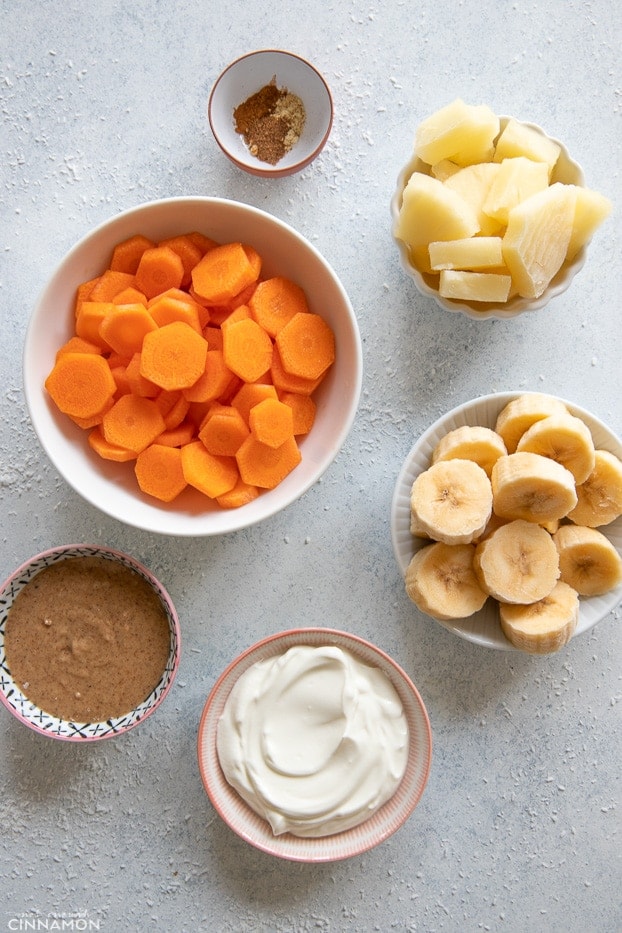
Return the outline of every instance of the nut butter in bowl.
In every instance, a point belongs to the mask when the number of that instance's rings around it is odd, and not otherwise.
[[[148,570],[130,556],[108,548],[86,544],[57,547],[35,556],[16,570],[2,587],[2,612],[0,618],[0,700],[19,721],[38,732],[57,739],[80,741],[102,739],[121,734],[142,722],[159,706],[173,683],[179,662],[180,634],[177,615],[169,594]]]

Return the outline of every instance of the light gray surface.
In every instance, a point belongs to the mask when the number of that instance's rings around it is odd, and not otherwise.
[[[0,253],[2,420],[0,425],[1,575],[46,546],[77,541],[103,542],[130,551],[161,577],[177,604],[185,641],[177,686],[145,726],[112,743],[82,747],[41,739],[0,710],[0,930],[23,929],[36,913],[42,928],[89,929],[116,931],[428,931],[531,930],[612,933],[620,928],[621,609],[558,655],[542,659],[475,648],[418,613],[406,598],[391,550],[388,510],[398,469],[417,435],[447,409],[478,394],[524,388],[550,391],[590,409],[620,434],[620,304],[621,26],[609,0],[554,2],[309,2],[294,0],[280,8],[263,0],[148,2],[0,1],[2,130],[1,163],[2,249]],[[182,194],[218,195],[248,202],[290,222],[332,262],[352,299],[363,339],[365,374],[359,414],[345,447],[322,481],[287,511],[260,526],[216,540],[169,540],[123,527],[79,500],[46,462],[30,426],[21,388],[20,355],[30,310],[57,262],[92,226],[141,201]],[[222,824],[203,792],[196,764],[197,726],[205,698],[219,672],[239,651],[267,634],[299,623],[340,626],[370,639],[395,657],[416,682],[429,711],[436,745],[430,780],[420,806],[399,833],[363,857],[317,868],[279,861],[249,848]],[[615,212],[596,236],[586,265],[569,292],[530,318],[481,324],[445,314],[418,295],[400,269],[390,235],[389,199],[420,119],[457,96],[539,124],[564,142],[584,168],[587,183],[613,199]],[[308,58],[323,72],[334,94],[335,126],[323,156],[298,176],[272,183],[243,175],[223,158],[206,125],[207,96],[220,69],[239,54],[260,47],[286,47]]]

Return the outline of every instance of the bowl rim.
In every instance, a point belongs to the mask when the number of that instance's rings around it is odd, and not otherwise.
[[[0,585],[0,599],[2,606],[0,621],[0,703],[22,724],[46,738],[71,742],[87,743],[116,737],[126,733],[143,722],[156,711],[170,691],[177,676],[181,655],[181,631],[178,614],[170,594],[153,572],[132,555],[111,546],[88,543],[75,543],[50,547],[24,560]],[[100,722],[78,723],[49,714],[28,699],[17,686],[6,664],[4,637],[5,624],[15,597],[40,571],[60,560],[70,559],[82,556],[98,556],[120,563],[135,572],[150,585],[160,599],[165,610],[169,626],[170,639],[169,658],[159,682],[146,699],[129,713]],[[5,599],[7,591],[11,594]]]
[[[542,390],[516,390],[481,395],[455,406],[433,422],[421,433],[404,460],[397,476],[391,501],[390,518],[391,538],[394,555],[402,581],[412,555],[427,543],[424,539],[418,539],[410,534],[409,517],[410,489],[415,478],[425,467],[435,444],[445,432],[463,424],[482,424],[493,427],[492,416],[513,399],[523,395],[545,395],[563,402],[572,413],[585,420],[592,433],[597,447],[607,449],[622,459],[622,440],[598,417],[574,402]],[[438,620],[423,613],[425,620],[439,625],[465,640],[482,647],[513,652],[520,652],[504,636],[498,623],[497,603],[489,599],[483,609],[468,618],[457,620]],[[589,631],[617,606],[622,598],[622,584],[602,597],[580,597],[580,610],[579,621],[573,639]],[[614,532],[616,548],[622,553],[622,516],[608,526],[609,532]],[[475,411],[488,413],[488,420],[476,420],[473,415]]]
[[[587,258],[587,244],[582,247],[568,264],[564,264],[538,299],[528,299],[516,296],[507,303],[484,303],[480,306],[456,299],[443,298],[426,280],[422,273],[410,262],[408,245],[396,236],[395,231],[404,189],[412,173],[425,164],[413,152],[405,165],[400,169],[390,203],[391,233],[398,250],[400,265],[405,273],[414,283],[420,294],[432,298],[439,307],[448,312],[462,314],[474,321],[514,319],[522,314],[537,311],[568,289],[573,279],[584,266]],[[550,135],[538,124],[506,115],[498,115],[501,131],[510,119],[535,131],[559,146],[567,167],[576,174],[577,180],[573,183],[582,187],[586,185],[583,167],[571,157],[565,143]]]
[[[341,279],[330,263],[306,237],[285,221],[257,207],[227,198],[203,196],[178,196],[141,203],[122,211],[103,221],[80,238],[62,258],[39,293],[30,316],[22,351],[22,374],[25,400],[33,428],[43,449],[61,477],[85,500],[102,512],[130,526],[160,534],[184,537],[206,537],[229,533],[249,527],[271,517],[291,505],[316,484],[338,455],[353,425],[360,401],[363,373],[362,343],[356,314]],[[293,472],[274,490],[267,490],[247,506],[215,512],[214,508],[188,515],[155,500],[148,502],[138,496],[140,516],[120,510],[111,496],[99,496],[91,490],[87,477],[74,474],[54,446],[64,431],[57,424],[59,417],[47,399],[43,398],[42,378],[33,355],[32,344],[36,342],[41,311],[66,268],[79,258],[81,251],[86,251],[92,242],[107,234],[112,243],[113,232],[117,227],[127,230],[137,217],[152,212],[173,210],[178,207],[206,212],[201,226],[208,226],[212,212],[237,212],[253,219],[255,223],[277,231],[287,240],[306,253],[306,265],[313,264],[329,281],[343,311],[344,331],[347,335],[348,359],[347,383],[344,388],[349,408],[338,429],[313,459],[308,458],[303,482],[297,482],[302,474]],[[303,458],[308,439],[304,437],[300,442]],[[216,520],[204,519],[209,512]],[[108,462],[103,469],[113,469]],[[161,527],[163,517],[168,527]]]
[[[334,102],[332,93],[326,80],[320,71],[307,59],[301,55],[284,49],[266,47],[242,54],[229,63],[218,75],[210,91],[207,108],[209,125],[213,136],[218,146],[228,159],[244,172],[259,177],[276,178],[290,176],[300,171],[312,162],[324,148],[332,130],[334,119]],[[217,129],[214,114],[215,100],[223,82],[232,70],[246,60],[267,54],[278,55],[298,61],[313,73],[325,92],[328,110],[327,126],[322,137],[313,149],[309,150],[296,161],[280,168],[277,162],[275,166],[238,158],[235,154],[225,143]]]
[[[213,807],[225,824],[242,839],[261,851],[291,861],[311,863],[334,862],[362,854],[387,839],[403,825],[419,803],[427,785],[432,763],[432,732],[428,713],[417,688],[403,669],[391,656],[365,638],[337,628],[302,627],[284,630],[263,638],[243,651],[226,666],[211,688],[200,718],[197,741],[198,766],[204,788]],[[308,839],[288,834],[274,836],[267,822],[254,813],[225,778],[219,763],[216,745],[217,723],[227,698],[239,676],[258,660],[278,655],[298,644],[320,646],[332,644],[350,651],[366,664],[375,665],[387,675],[400,696],[409,724],[410,737],[407,770],[395,794],[371,817],[359,826],[334,835]]]

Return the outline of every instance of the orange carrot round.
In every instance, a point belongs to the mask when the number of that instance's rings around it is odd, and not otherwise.
[[[258,283],[248,304],[253,317],[270,336],[274,337],[295,314],[309,312],[305,293],[301,287],[284,276],[276,276]]]
[[[170,390],[190,388],[204,372],[207,352],[207,341],[189,325],[182,321],[175,321],[146,334],[144,339],[141,354],[141,374],[164,389]]]
[[[134,466],[134,470],[139,487],[144,493],[165,502],[171,502],[186,488],[187,484],[183,471],[181,450],[175,447],[154,443],[139,453]]]
[[[170,288],[179,288],[182,282],[184,274],[183,262],[177,253],[168,246],[156,246],[143,251],[135,276],[135,286],[150,299]]]
[[[145,334],[157,329],[157,325],[150,313],[144,305],[136,303],[132,304],[114,306],[103,319],[99,329],[100,335],[106,342],[110,348],[121,355],[130,357],[141,350]]]
[[[274,448],[279,447],[294,435],[293,424],[293,413],[291,407],[277,399],[266,398],[251,409],[249,416],[249,427],[251,432],[259,442]]]
[[[303,395],[298,393],[288,392],[283,392],[280,396],[280,400],[292,409],[293,425],[293,432],[295,436],[305,435],[309,433],[315,420],[316,412],[316,405],[314,399],[309,395]]]
[[[209,303],[214,305],[225,304],[258,278],[259,270],[253,256],[249,256],[242,243],[234,242],[220,245],[208,251],[192,271],[192,287],[196,293]]]
[[[109,402],[116,390],[116,385],[107,361],[103,356],[93,353],[74,353],[68,352],[59,357],[45,382],[45,387],[59,410],[72,417],[87,419],[100,414]]]
[[[223,349],[225,362],[229,369],[246,382],[255,382],[267,373],[271,366],[273,349],[270,337],[252,318],[237,321],[223,328]]]
[[[102,429],[104,437],[109,443],[138,453],[152,443],[155,439],[165,428],[164,418],[156,404],[153,400],[131,394],[127,394],[120,397],[105,415],[102,421]]]
[[[214,499],[233,489],[238,479],[238,469],[234,458],[211,455],[199,439],[181,447],[182,466],[185,478],[188,483],[210,498]]]
[[[136,234],[119,243],[114,247],[110,264],[110,269],[124,272],[134,274],[136,273],[141,257],[145,250],[154,247],[155,243],[147,237],[140,234]]]
[[[322,376],[335,359],[335,346],[334,335],[330,327],[320,315],[309,313],[297,313],[278,333],[275,339],[283,367],[289,373],[307,379],[315,379]]]
[[[249,428],[237,409],[231,406],[224,406],[220,405],[211,415],[207,417],[199,432],[199,438],[210,453],[221,456],[234,456],[249,433]]]
[[[301,454],[295,439],[291,436],[282,446],[275,448],[263,444],[250,434],[237,451],[236,458],[241,478],[248,484],[267,489],[275,488],[301,461]]]

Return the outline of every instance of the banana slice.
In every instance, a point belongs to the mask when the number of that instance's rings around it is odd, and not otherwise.
[[[433,450],[431,459],[432,463],[452,459],[462,459],[474,461],[490,476],[494,464],[499,457],[508,453],[501,437],[489,427],[464,425],[449,432],[441,439]]]
[[[419,475],[413,483],[410,500],[411,512],[411,533],[419,535],[449,544],[468,544],[483,531],[492,511],[492,492],[490,480],[482,468],[470,460],[456,459],[438,462]]]
[[[524,451],[511,454],[496,461],[491,474],[491,481],[493,492],[493,507],[496,514],[511,520],[518,519],[540,523],[552,521],[566,516],[578,503],[574,477],[570,471],[550,458],[531,452]]]
[[[576,484],[582,484],[594,469],[595,461],[595,449],[590,430],[582,420],[567,412],[549,416],[534,423],[521,437],[516,448],[517,452],[527,451],[543,455],[561,464],[573,474]]]
[[[622,582],[622,559],[614,546],[604,534],[594,528],[569,524],[563,526],[552,536],[559,553],[560,575],[562,580],[572,587],[582,596],[594,596],[604,594]]]
[[[567,517],[577,524],[593,527],[598,527],[609,524],[622,514],[622,462],[614,455],[608,451],[598,449],[595,453],[595,463],[593,471],[583,483],[577,487],[577,505],[569,512]]]
[[[575,631],[579,616],[579,600],[577,592],[567,584],[559,580],[549,595],[529,605],[513,605],[503,604],[499,606],[500,620],[502,629],[507,638],[515,647],[532,654],[545,654],[557,651],[568,643]]]
[[[503,603],[526,604],[540,600],[549,594],[559,578],[559,555],[551,535],[539,525],[524,520],[516,520],[501,526],[477,545],[473,564],[475,573],[481,586],[487,593]]]
[[[495,426],[495,430],[502,438],[506,446],[508,453],[514,453],[521,437],[531,425],[553,414],[562,414],[568,411],[563,402],[551,396],[541,393],[525,393],[509,402],[498,415]]]
[[[474,546],[470,544],[458,545],[449,545],[439,542],[425,546],[414,555],[405,574],[406,593],[421,611],[439,620],[450,620],[468,617],[482,608],[487,599],[487,595],[480,586],[473,570]]]

